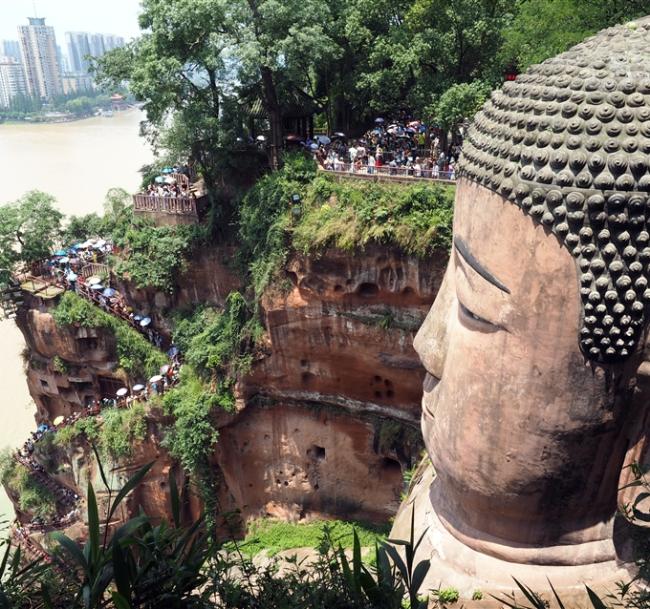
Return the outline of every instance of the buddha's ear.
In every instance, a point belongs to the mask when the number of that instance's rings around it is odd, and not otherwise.
[[[631,399],[623,406],[629,411],[626,420],[628,445],[620,478],[618,501],[620,507],[632,505],[641,492],[647,491],[643,486],[630,486],[638,477],[638,465],[643,470],[650,470],[650,339],[646,334],[644,338],[644,346],[641,358],[630,364],[636,366],[633,391]],[[650,483],[650,477],[646,476],[646,480]]]

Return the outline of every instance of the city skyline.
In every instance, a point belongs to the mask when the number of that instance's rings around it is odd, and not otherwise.
[[[36,0],[36,16],[46,18],[48,25],[54,27],[58,43],[65,45],[65,32],[86,32],[92,34],[114,35],[123,37],[128,40],[138,35],[139,31],[137,20],[140,4],[139,0],[113,0],[105,5],[85,2],[81,0]],[[29,17],[35,17],[34,0],[13,0],[13,2],[4,4],[0,10],[0,40],[18,40],[18,26],[26,24]]]

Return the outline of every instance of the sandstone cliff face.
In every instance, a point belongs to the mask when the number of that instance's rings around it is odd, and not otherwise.
[[[362,255],[330,250],[317,257],[295,256],[287,263],[286,272],[292,286],[285,294],[269,291],[263,301],[270,341],[270,355],[256,366],[248,385],[263,393],[299,399],[309,399],[341,406],[353,412],[371,412],[410,422],[419,421],[421,388],[424,372],[412,346],[412,340],[432,303],[443,276],[446,256],[422,261],[385,248],[370,248]]]
[[[220,438],[211,462],[222,485],[220,502],[223,509],[240,509],[244,519],[268,514],[285,518],[338,517],[383,520],[395,514],[403,487],[403,471],[414,463],[421,446],[419,436],[419,403],[424,372],[412,347],[412,338],[435,297],[446,263],[446,253],[423,261],[384,248],[369,248],[363,255],[332,250],[313,258],[294,254],[285,267],[286,281],[267,290],[262,303],[267,335],[265,356],[256,362],[249,376],[241,382],[238,414],[220,418]],[[52,421],[57,415],[78,411],[87,395],[115,395],[109,379],[118,384],[114,339],[98,332],[56,328],[50,313],[32,307],[19,324],[29,347],[30,359],[40,363],[28,372],[30,390],[38,406],[37,420]],[[129,289],[130,298],[138,310],[146,313],[203,302],[220,305],[229,291],[240,286],[238,275],[224,262],[232,254],[217,249],[203,253],[173,299],[161,293]],[[196,517],[201,507],[190,497],[188,481],[161,446],[160,416],[152,417],[147,437],[126,466],[118,464],[111,468],[118,482],[130,470],[155,459],[156,463],[146,483],[128,505],[142,505],[157,517],[168,514],[168,474],[171,469],[187,498],[187,517]],[[80,445],[69,455],[70,471],[65,483],[74,484],[82,495],[88,475],[97,481],[97,472],[86,447]],[[71,367],[64,373],[55,371],[55,357],[65,359]]]
[[[170,294],[150,288],[138,289],[130,281],[121,281],[118,286],[134,309],[142,314],[151,316],[159,327],[165,327],[168,323],[163,315],[173,309],[188,309],[202,303],[221,307],[230,292],[241,289],[241,277],[235,266],[235,248],[224,246],[202,249],[192,259],[185,270],[174,294]]]
[[[77,328],[63,331],[57,327],[48,308],[31,307],[16,320],[27,342],[26,373],[29,391],[37,407],[36,422],[50,422],[60,415],[67,416],[79,410],[89,402],[120,387],[123,383],[114,372],[116,364],[114,335],[102,328]]]

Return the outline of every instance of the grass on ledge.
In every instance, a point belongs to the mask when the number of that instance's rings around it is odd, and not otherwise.
[[[385,539],[390,531],[390,524],[376,525],[364,522],[333,520],[317,520],[306,523],[292,523],[271,519],[259,519],[249,523],[248,532],[245,538],[239,545],[243,553],[251,557],[256,555],[265,550],[269,556],[273,556],[285,550],[300,548],[319,548],[323,541],[325,528],[328,528],[332,542],[335,547],[353,548],[353,529],[357,532],[362,547],[374,547],[375,543]],[[231,550],[233,545],[229,543],[225,546]]]

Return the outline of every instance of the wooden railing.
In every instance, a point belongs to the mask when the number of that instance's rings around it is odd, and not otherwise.
[[[172,214],[179,215],[190,215],[197,216],[197,202],[195,198],[185,197],[173,197],[151,196],[147,194],[137,194],[133,196],[134,210],[137,212],[151,212]]]
[[[101,276],[106,275],[107,277],[110,273],[110,268],[108,265],[99,263],[90,263],[81,268],[80,274],[86,279],[92,276]]]
[[[190,185],[190,181],[189,177],[184,174],[180,173],[172,173],[168,175],[170,176],[169,177],[175,180],[177,184],[189,186]]]

